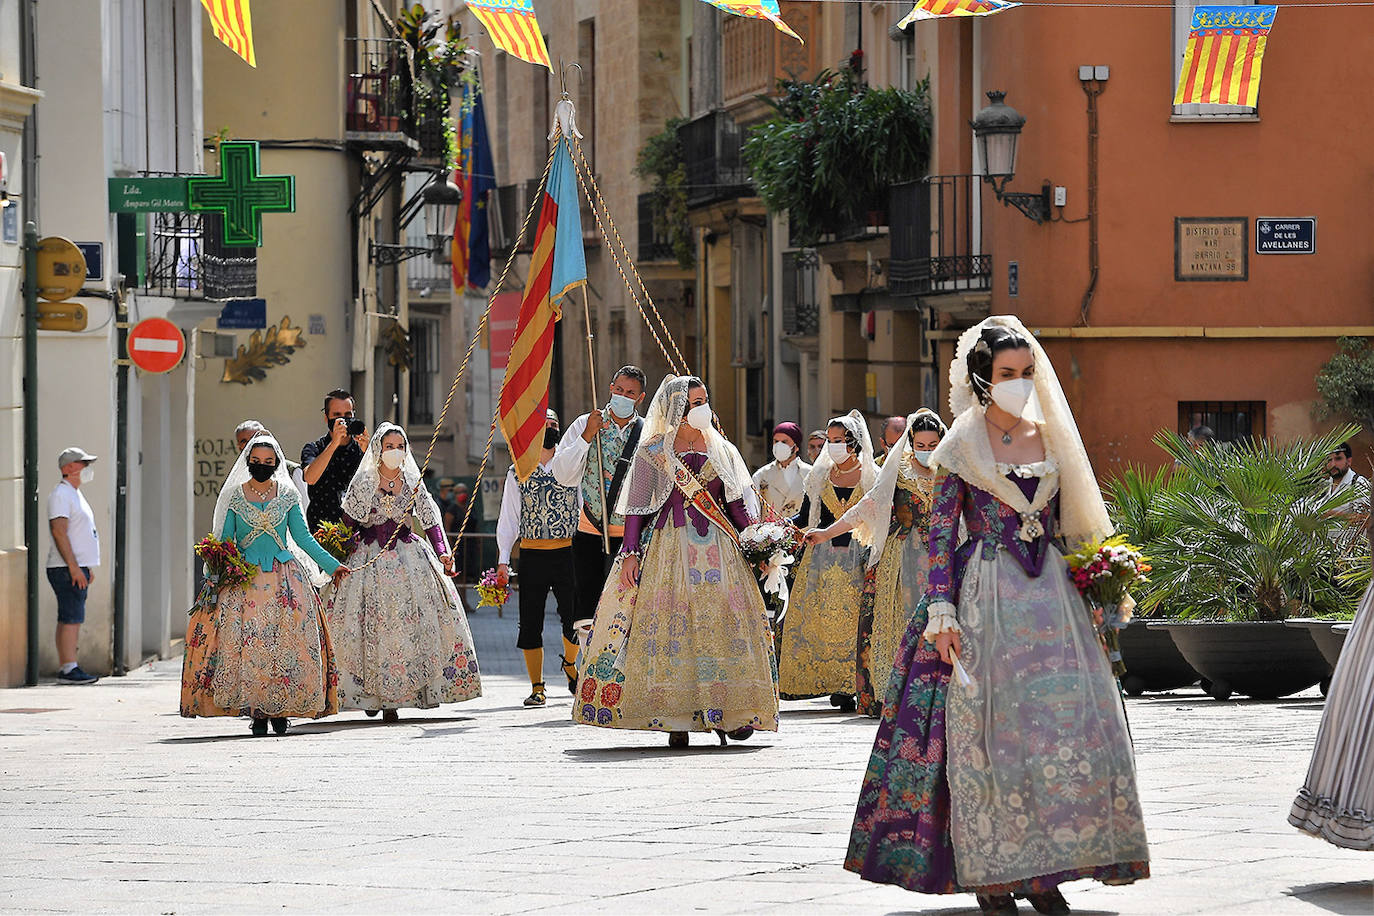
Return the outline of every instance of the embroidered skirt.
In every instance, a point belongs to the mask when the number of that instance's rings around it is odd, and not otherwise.
[[[865,572],[865,550],[854,538],[845,546],[838,546],[832,541],[808,547],[800,562],[795,588],[790,595],[782,626],[779,650],[779,690],[784,699],[799,699],[836,694],[855,694],[855,663],[859,607]]]
[[[857,705],[859,713],[873,717],[881,717],[889,680],[899,649],[912,616],[926,589],[929,555],[927,543],[915,530],[905,535],[888,536],[880,562],[866,572],[859,613],[856,676]]]

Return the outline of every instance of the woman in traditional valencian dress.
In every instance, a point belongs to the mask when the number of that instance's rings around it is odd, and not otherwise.
[[[815,545],[852,530],[859,543],[868,550],[866,573],[859,608],[856,672],[857,709],[863,716],[880,717],[894,660],[915,608],[925,595],[929,562],[928,534],[935,473],[930,469],[931,455],[947,429],[935,412],[924,408],[908,416],[905,434],[882,467],[876,486],[834,524],[808,534],[807,542]]]
[[[1013,316],[991,317],[961,337],[951,371],[951,407],[958,419],[932,456],[938,470],[930,533],[931,565],[927,593],[903,639],[859,802],[845,867],[871,880],[926,893],[974,892],[986,913],[1014,914],[1014,895],[1026,896],[1041,913],[1068,913],[1059,884],[1084,877],[1119,885],[1149,876],[1148,856],[1132,752],[1117,686],[1085,602],[1070,583],[1059,537],[1073,547],[1111,533],[1103,501],[1066,400],[1044,350]],[[961,517],[969,539],[955,549]]]
[[[778,711],[774,657],[766,612],[753,574],[738,548],[738,532],[752,523],[744,499],[751,478],[737,450],[713,426],[707,390],[698,378],[667,376],[655,396],[616,511],[626,517],[624,541],[600,600],[583,655],[573,719],[576,723],[606,727],[670,732],[669,746],[686,748],[691,731],[715,731],[724,745],[727,737],[743,741],[756,729],[777,731]]]
[[[829,695],[831,704],[845,711],[854,711],[856,639],[859,607],[865,572],[865,547],[847,532],[804,549],[782,623],[779,651],[779,690],[784,699],[802,699]],[[874,486],[879,476],[863,414],[856,410],[831,420],[827,428],[827,444],[807,477],[805,497],[795,523],[810,529],[829,526],[855,506]]]
[[[1299,829],[1339,847],[1365,851],[1374,850],[1374,609],[1374,586],[1366,592],[1347,637],[1330,685],[1307,777],[1291,808],[1288,822]]]
[[[182,677],[181,716],[249,716],[254,736],[266,735],[269,720],[276,735],[285,734],[289,717],[316,718],[338,712],[337,681],[324,613],[315,585],[328,583],[327,573],[337,585],[350,571],[321,548],[308,531],[281,447],[269,434],[258,433],[243,450],[220,491],[215,510],[213,531],[222,541],[234,541],[246,561],[258,569],[248,584],[203,592],[189,619]]]
[[[480,674],[470,631],[450,574],[454,566],[437,505],[424,484],[403,430],[390,422],[379,425],[342,501],[346,522],[357,531],[359,543],[347,560],[356,572],[334,593],[328,612],[340,677],[340,700],[342,709],[361,709],[374,716],[381,709],[384,721],[397,721],[399,708],[432,708],[440,704],[461,702],[481,695]],[[412,522],[425,532],[424,538],[415,533]]]

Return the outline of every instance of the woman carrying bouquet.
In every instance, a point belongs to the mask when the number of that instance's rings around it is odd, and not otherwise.
[[[287,717],[316,718],[338,712],[337,681],[325,619],[315,584],[343,581],[350,571],[322,549],[308,532],[280,445],[269,434],[258,433],[239,456],[221,490],[215,509],[213,532],[224,542],[233,542],[251,570],[247,581],[219,587],[208,581],[189,617],[182,677],[181,716],[250,716],[254,736],[266,735],[269,722],[277,735],[287,732]]]
[[[807,544],[820,544],[851,530],[860,544],[868,550],[867,571],[859,606],[856,682],[858,712],[871,717],[880,717],[898,647],[919,601],[924,597],[929,566],[928,536],[934,484],[931,456],[947,429],[935,412],[924,408],[908,416],[905,434],[882,467],[876,486],[861,501],[830,526],[808,533]]]
[[[425,486],[403,430],[392,423],[380,423],[341,503],[347,523],[359,533],[359,543],[347,561],[357,571],[335,592],[328,611],[340,676],[340,700],[342,709],[362,709],[372,716],[381,709],[384,721],[395,722],[400,708],[431,708],[480,696],[481,684],[471,633],[449,574],[454,568],[437,505]],[[416,534],[412,522],[425,532],[425,538]]]
[[[744,499],[751,478],[737,450],[713,426],[706,387],[698,378],[667,376],[655,396],[616,511],[626,517],[625,538],[600,601],[583,657],[573,722],[604,727],[670,732],[669,746],[686,748],[690,731],[715,731],[724,745],[728,736],[742,741],[756,729],[775,731],[779,722],[774,657],[765,609],[754,574],[741,555],[737,534],[751,523]]]
[[[779,688],[783,699],[802,699],[830,695],[830,703],[847,712],[855,709],[855,658],[859,608],[865,573],[865,547],[848,533],[837,533],[834,537],[805,547],[782,623],[779,657]],[[832,419],[827,428],[827,444],[807,477],[806,492],[796,523],[811,529],[830,525],[855,506],[874,487],[878,475],[867,427],[860,411]]]
[[[1148,857],[1132,753],[1118,691],[1089,610],[1070,580],[1058,536],[1073,544],[1099,541],[1111,532],[1106,510],[1066,400],[1044,350],[1013,316],[990,317],[960,338],[951,372],[951,409],[958,418],[932,457],[939,469],[930,528],[930,567],[928,591],[903,640],[860,798],[845,867],[869,879],[927,893],[975,892],[984,913],[1015,914],[1014,895],[1026,896],[1039,913],[1068,913],[1058,885],[1083,877],[1120,885],[1149,876]],[[970,539],[955,549],[961,517]],[[949,677],[954,662],[963,674]]]

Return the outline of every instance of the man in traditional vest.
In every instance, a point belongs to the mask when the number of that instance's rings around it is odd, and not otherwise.
[[[553,591],[562,626],[564,652],[560,660],[571,691],[576,689],[578,647],[575,632],[575,575],[571,542],[578,525],[580,494],[578,487],[559,484],[549,466],[559,439],[559,422],[555,411],[548,410],[540,464],[525,482],[518,482],[513,468],[507,474],[497,529],[499,556],[498,575],[503,582],[509,578],[510,553],[518,538],[520,544],[519,623],[517,645],[523,652],[532,688],[524,706],[545,706],[546,690],[543,678],[543,630],[547,595]]]
[[[645,395],[646,377],[642,369],[635,366],[624,366],[616,372],[610,384],[610,399],[607,406],[577,418],[565,432],[551,463],[552,471],[560,484],[581,487],[582,505],[577,532],[573,538],[573,555],[577,573],[576,612],[579,619],[593,619],[611,564],[620,549],[625,520],[614,511],[642,430],[643,418],[637,414]],[[607,538],[603,541],[602,524]]]

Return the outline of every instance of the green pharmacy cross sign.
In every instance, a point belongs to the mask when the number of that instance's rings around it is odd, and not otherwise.
[[[266,212],[295,212],[294,175],[260,175],[259,144],[255,141],[225,141],[220,146],[220,177],[188,177],[188,209],[193,212],[218,212],[223,218],[223,241],[226,246],[262,246],[262,214]]]

